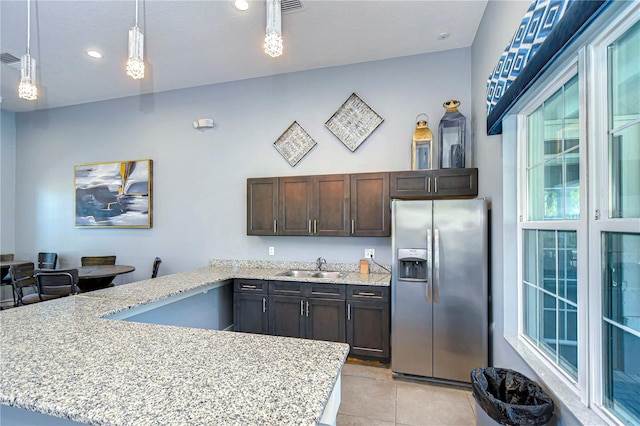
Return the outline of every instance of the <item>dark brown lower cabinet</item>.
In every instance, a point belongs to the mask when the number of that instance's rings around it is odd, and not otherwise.
[[[263,280],[254,280],[236,279],[234,282],[234,308],[233,312],[234,324],[234,331],[263,334],[268,333],[269,330],[267,309],[268,305],[268,282]]]
[[[390,351],[390,321],[389,288],[373,286],[348,286],[347,297],[347,343],[351,346],[350,355],[356,357],[366,359],[374,359],[385,363],[389,363]]]
[[[274,335],[288,337],[305,337],[306,327],[304,312],[304,300],[299,297],[272,295],[269,299],[269,329],[268,333]]]
[[[342,342],[346,342],[345,317],[345,300],[340,300],[309,298],[306,302],[306,310],[308,315],[306,318],[306,337],[310,339],[327,341]]]
[[[280,336],[349,343],[351,347],[349,355],[366,360],[373,360],[388,364],[390,355],[390,312],[388,287],[299,282],[251,280],[236,279],[234,285],[234,330],[255,333],[270,334]]]

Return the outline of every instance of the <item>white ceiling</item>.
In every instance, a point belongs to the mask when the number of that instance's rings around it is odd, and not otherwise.
[[[265,25],[265,1],[251,1],[249,11],[241,12],[233,8],[231,0],[192,1],[140,0],[139,25],[145,36],[145,59],[147,71],[144,80],[136,81],[125,75],[128,31],[135,21],[135,1],[71,0],[31,0],[31,54],[37,60],[38,101],[19,100],[16,94],[21,72],[4,64],[0,66],[2,109],[15,112],[29,111],[257,77],[465,47],[471,46],[486,5],[487,0],[385,0],[301,0],[303,8],[282,14],[284,55],[272,59],[263,52]],[[0,0],[0,53],[9,53],[19,58],[26,52],[26,0]],[[103,52],[103,60],[92,59],[85,53],[91,47]],[[439,35],[445,31],[451,35],[440,41]]]

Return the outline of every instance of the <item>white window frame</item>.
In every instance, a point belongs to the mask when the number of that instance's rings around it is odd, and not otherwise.
[[[608,132],[609,121],[608,110],[608,62],[607,47],[621,36],[640,20],[640,4],[636,3],[629,11],[611,22],[598,38],[588,45],[588,55],[589,68],[592,72],[588,84],[588,88],[592,101],[588,112],[589,122],[588,132],[593,136],[589,142],[588,149],[592,154],[588,163],[595,183],[590,187],[588,212],[589,216],[589,240],[594,242],[589,248],[590,297],[589,302],[592,314],[589,319],[589,326],[594,344],[589,347],[591,363],[589,372],[593,379],[590,394],[593,409],[600,415],[619,425],[623,425],[604,405],[604,356],[602,320],[602,295],[603,289],[601,264],[602,255],[601,234],[607,232],[640,233],[640,219],[626,218],[610,218],[609,169]]]
[[[518,147],[517,154],[518,170],[517,189],[518,209],[517,237],[518,317],[518,337],[521,342],[539,355],[541,361],[550,369],[555,372],[563,383],[577,395],[583,403],[588,404],[588,370],[585,366],[589,365],[588,341],[588,285],[588,266],[586,259],[588,251],[587,240],[588,231],[586,214],[587,200],[587,149],[584,48],[566,63],[548,84],[518,112]],[[578,265],[577,269],[578,327],[577,333],[578,345],[578,359],[577,380],[565,371],[546,354],[539,349],[524,332],[523,279],[523,234],[525,230],[575,231],[577,235]],[[577,74],[578,76],[579,98],[579,133],[580,213],[580,218],[576,220],[528,220],[529,206],[527,182],[527,158],[526,154],[528,133],[526,118]]]
[[[517,267],[515,271],[505,266],[505,313],[514,311],[509,306],[517,296],[518,336],[511,338],[506,329],[505,338],[571,413],[587,424],[606,422],[612,425],[624,424],[603,406],[604,390],[604,351],[602,321],[603,284],[601,266],[602,246],[600,242],[602,232],[640,233],[640,218],[632,219],[609,218],[608,121],[608,68],[607,47],[640,20],[640,1],[628,2],[616,2],[579,38],[574,47],[561,56],[517,104],[505,119],[503,143],[509,145],[518,143],[517,148],[503,148],[510,157],[515,156],[517,166],[513,167],[505,156],[503,168],[505,178],[515,172],[516,182],[513,186],[507,183],[503,186],[505,196],[516,196],[512,210],[505,204],[504,228],[505,236],[516,234],[516,244],[505,242],[505,247],[515,247]],[[563,371],[523,335],[522,255],[523,229],[572,230],[558,221],[524,222],[528,210],[528,200],[521,196],[526,184],[526,157],[522,155],[521,141],[527,138],[526,117],[575,75],[576,69],[579,76],[580,105],[580,217],[578,227],[578,338],[579,344],[577,381]],[[517,278],[517,293],[510,297],[506,284]],[[563,414],[563,421],[571,421]]]

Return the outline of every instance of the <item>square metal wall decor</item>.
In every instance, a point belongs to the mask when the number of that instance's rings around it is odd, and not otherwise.
[[[325,124],[325,125],[339,140],[353,152],[365,141],[364,140],[385,120],[354,93],[342,104],[342,105]]]
[[[128,161],[81,164],[75,165],[74,183],[75,193],[75,227],[80,228],[152,228],[152,159]]]
[[[293,168],[316,144],[317,144],[301,126],[295,121],[285,131],[273,144],[274,146]]]

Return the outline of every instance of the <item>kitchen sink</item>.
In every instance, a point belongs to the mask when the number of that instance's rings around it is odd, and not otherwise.
[[[284,276],[295,277],[318,278],[325,278],[336,279],[343,278],[346,276],[346,272],[330,271],[323,271],[301,270],[287,270],[277,275]]]
[[[277,275],[283,276],[296,277],[311,277],[315,276],[313,274],[317,273],[317,271],[303,270],[287,270]]]
[[[332,278],[334,279],[343,278],[346,276],[346,272],[329,271],[318,271],[320,272],[315,272],[312,276],[312,277],[317,278]]]

